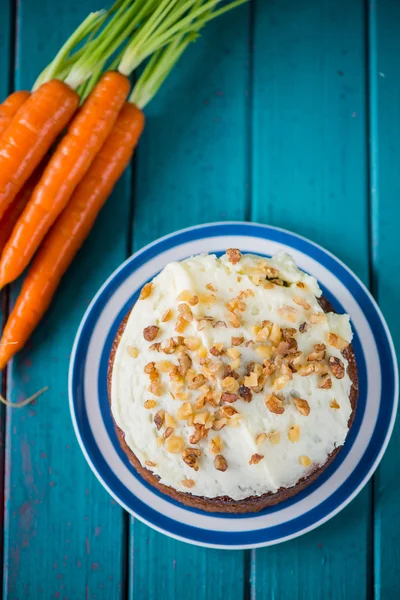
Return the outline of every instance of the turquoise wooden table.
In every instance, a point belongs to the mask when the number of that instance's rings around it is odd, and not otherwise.
[[[255,551],[220,551],[197,548],[166,538],[128,516],[102,488],[84,460],[74,435],[68,409],[67,373],[72,341],[86,306],[105,278],[131,253],[161,235],[186,226],[215,220],[251,220],[288,228],[325,246],[350,266],[371,289],[386,316],[395,339],[400,343],[400,208],[400,80],[397,60],[400,53],[400,3],[396,0],[336,0],[255,0],[208,26],[202,39],[192,46],[147,112],[147,127],[135,159],[103,211],[91,235],[62,284],[49,313],[28,346],[3,377],[3,391],[15,401],[47,384],[51,390],[28,408],[1,410],[1,476],[4,480],[3,598],[118,599],[303,599],[395,599],[400,597],[400,435],[399,424],[376,476],[345,510],[321,528],[286,544]],[[64,39],[89,11],[99,8],[99,0],[0,0],[0,90],[2,98],[14,87],[29,87]],[[18,284],[3,295],[3,309],[6,314],[18,292]]]

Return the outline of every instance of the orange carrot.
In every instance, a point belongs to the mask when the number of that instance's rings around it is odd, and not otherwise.
[[[16,91],[8,96],[8,97],[0,106],[0,136],[1,136],[10,123],[17,112],[20,108],[30,96],[30,92],[26,91]]]
[[[1,253],[9,239],[15,225],[29,200],[38,182],[43,171],[44,165],[36,170],[17,194],[14,200],[7,209],[0,220],[0,253]]]
[[[51,80],[41,86],[27,99],[3,134],[0,140],[0,218],[19,191],[38,165],[56,138],[69,122],[79,103],[79,95],[61,81]]]
[[[75,189],[89,168],[93,160],[109,134],[128,95],[130,86],[128,78],[116,72],[107,72],[100,80],[72,122],[67,133],[61,141],[49,162],[38,185],[14,229],[10,239],[3,252],[0,264],[0,288],[16,279],[29,263],[48,230],[65,207]]]
[[[5,327],[0,343],[0,369],[3,369],[12,356],[23,347],[48,307],[61,279],[90,231],[99,212],[131,158],[144,126],[144,116],[141,110],[132,104],[126,103],[120,113],[112,131],[84,177],[73,194],[70,201],[47,235],[35,258],[23,284],[22,289]]]

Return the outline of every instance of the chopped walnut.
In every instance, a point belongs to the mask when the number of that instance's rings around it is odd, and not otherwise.
[[[298,345],[296,340],[294,339],[296,338],[288,338],[285,340],[280,342],[276,351],[278,355],[285,356],[296,353],[298,349]]]
[[[212,283],[207,283],[205,287],[209,290],[213,292],[217,292],[217,290]]]
[[[330,407],[333,409],[340,409],[340,406],[336,400],[337,399],[333,399],[330,403]]]
[[[173,313],[173,310],[171,309],[167,309],[163,314],[161,318],[161,322],[165,322],[169,321],[172,317]]]
[[[273,347],[271,346],[258,346],[255,350],[262,358],[267,359],[271,358],[271,357],[273,353]]]
[[[309,404],[306,400],[299,398],[294,398],[293,400],[296,407],[300,413],[304,416],[308,416],[310,412],[310,408]]]
[[[239,318],[235,313],[229,311],[227,319],[230,325],[234,328],[239,328],[241,324]]]
[[[199,388],[207,382],[206,378],[205,377],[202,373],[198,373],[192,380],[189,385],[189,389],[194,390]]]
[[[245,386],[246,385],[241,385],[238,390],[239,395],[244,401],[249,403],[250,402],[252,401],[252,393],[249,387]]]
[[[329,367],[330,365],[332,371],[335,378],[340,379],[344,378],[345,374],[345,368],[343,363],[339,358],[332,356],[329,359]]]
[[[241,258],[241,252],[237,249],[235,249],[231,248],[226,251],[226,253],[230,262],[233,264],[235,264],[239,262]]]
[[[249,463],[250,465],[257,464],[264,458],[264,456],[256,453],[252,455],[250,460]]]
[[[318,312],[320,313],[315,313],[310,315],[309,318],[310,323],[315,324],[324,323],[326,320],[326,314],[322,312]]]
[[[291,321],[289,322],[295,323],[297,319],[298,311],[292,307],[286,305],[284,306],[278,310],[279,314],[286,320]]]
[[[232,403],[236,401],[239,397],[239,395],[234,393],[232,393],[224,392],[221,396],[221,401],[223,402]]]
[[[154,417],[154,422],[156,426],[157,430],[160,430],[164,423],[165,410],[161,410],[157,412]]]
[[[223,417],[231,418],[234,417],[239,414],[237,410],[234,407],[225,405],[221,407],[220,411]]]
[[[191,488],[195,486],[195,481],[192,479],[185,479],[181,481],[181,482],[184,487]]]
[[[299,457],[299,460],[302,466],[307,467],[311,465],[312,463],[311,459],[307,456],[305,455],[303,455]]]
[[[194,306],[198,304],[199,303],[199,299],[197,295],[195,295],[193,296],[187,300],[190,306]]]
[[[221,454],[217,455],[214,461],[214,466],[216,470],[221,471],[223,472],[227,470],[228,465],[226,460]]]
[[[298,425],[294,425],[289,429],[288,434],[288,440],[294,443],[298,441],[300,437],[300,428]]]
[[[303,297],[299,296],[295,296],[293,299],[294,302],[298,305],[302,306],[305,310],[309,310],[311,307],[310,305]]]
[[[200,346],[201,345],[201,341],[199,338],[195,337],[185,337],[184,339],[184,343],[189,350],[193,351],[197,350]]]
[[[157,405],[156,401],[152,400],[146,400],[144,403],[144,407],[149,410],[153,408]]]
[[[194,448],[186,448],[182,453],[182,457],[184,462],[190,467],[197,471],[199,470],[198,460],[201,454],[201,450]]]
[[[163,392],[162,384],[158,381],[153,381],[148,388],[151,393],[157,396],[161,396]]]
[[[192,292],[191,294],[190,290],[184,290],[177,296],[176,300],[179,301],[187,302],[192,296]]]
[[[149,350],[151,351],[155,351],[160,352],[161,348],[161,343],[159,342],[152,344],[149,346]]]
[[[265,403],[267,407],[270,411],[271,412],[275,414],[283,414],[285,411],[282,400],[275,395],[271,394],[269,394],[266,399]]]
[[[240,351],[236,348],[233,347],[229,348],[228,348],[226,352],[227,356],[232,359],[236,359],[240,357],[241,355]]]
[[[311,327],[308,323],[304,322],[301,325],[300,323],[299,329],[300,333],[304,333],[308,331]]]
[[[205,425],[206,422],[209,415],[208,411],[204,411],[206,412],[199,413],[194,416],[194,423],[196,424]]]
[[[222,379],[221,383],[221,387],[225,392],[234,393],[238,390],[239,386],[239,384],[235,378],[231,376],[229,376]]]
[[[267,434],[266,433],[262,433],[258,435],[257,434],[255,442],[257,446],[261,445],[267,438]]]
[[[176,416],[177,420],[187,420],[193,412],[192,405],[188,402],[186,402],[181,405],[177,411]]]
[[[184,448],[185,443],[183,438],[179,436],[170,435],[165,442],[165,446],[166,450],[170,453],[181,453]]]
[[[142,289],[139,296],[139,300],[143,300],[149,297],[151,293],[152,289],[152,284],[151,282],[145,284]]]
[[[212,426],[212,429],[216,431],[218,431],[225,427],[227,425],[228,419],[224,417],[225,418],[217,419],[215,420]]]
[[[210,352],[213,356],[218,357],[222,355],[224,353],[223,344],[217,344],[213,346],[212,346],[210,350]]]
[[[176,322],[175,329],[178,333],[183,333],[189,324],[189,321],[185,319],[182,315],[179,315]]]
[[[343,350],[348,347],[349,343],[344,339],[337,335],[333,333],[329,333],[328,336],[328,343],[332,346],[340,350]]]
[[[332,380],[329,374],[324,374],[323,376],[322,374],[321,380],[318,386],[321,389],[330,389],[332,386]]]
[[[281,435],[279,431],[274,431],[270,433],[269,433],[268,437],[270,441],[273,445],[275,445],[279,444]]]
[[[317,350],[316,349],[307,356],[307,361],[312,362],[316,361],[319,362],[325,359],[326,352],[324,347],[323,349]],[[317,345],[319,347],[323,345],[319,344],[315,344],[314,349]]]
[[[137,357],[139,353],[138,349],[129,345],[127,347],[127,351],[130,357],[135,358]]]
[[[163,437],[165,439],[166,439],[171,436],[174,431],[174,428],[172,427],[167,427],[164,432]]]
[[[195,427],[195,432],[190,436],[189,441],[190,444],[197,444],[201,439],[207,435],[208,431],[209,430],[206,430],[205,426],[200,424],[200,425],[196,424]]]
[[[274,373],[275,373],[276,369],[276,367],[274,363],[271,362],[273,361],[267,360],[264,361],[264,366],[263,371],[264,375],[268,377]]]
[[[303,376],[308,376],[316,372],[316,364],[314,363],[309,363],[311,364],[304,365],[300,367],[298,371],[299,375]]]
[[[182,303],[178,305],[178,311],[182,318],[190,323],[193,319],[193,314],[188,304]]]
[[[210,452],[213,454],[219,454],[222,452],[223,448],[223,444],[221,440],[218,436],[215,436],[214,438],[210,440]]]
[[[166,412],[164,417],[165,425],[166,427],[170,427],[174,428],[176,427],[176,423],[174,419],[171,415]]]
[[[146,341],[153,341],[156,337],[157,336],[159,331],[159,327],[154,325],[153,326],[149,326],[144,329],[143,332],[143,336]]]
[[[188,354],[184,353],[182,353],[178,359],[179,367],[178,369],[181,376],[183,377],[186,375],[192,364],[192,361]]]

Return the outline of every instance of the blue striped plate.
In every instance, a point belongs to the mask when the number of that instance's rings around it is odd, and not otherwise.
[[[287,231],[257,224],[230,222],[204,225],[183,230],[160,239],[135,254],[110,276],[92,301],[84,316],[76,337],[72,353],[69,376],[70,407],[75,431],[84,454],[93,471],[110,494],[130,513],[152,527],[175,538],[199,545],[222,548],[246,548],[266,546],[288,540],[311,530],[334,516],[356,496],[376,469],[390,438],[397,409],[398,383],[396,359],[391,338],[382,314],[368,291],[357,277],[333,255],[310,241]],[[236,247],[245,252],[268,256],[283,248],[293,256],[300,268],[317,278],[326,297],[339,312],[347,312],[351,317],[354,336],[354,347],[359,371],[360,393],[355,421],[344,447],[334,461],[316,481],[293,498],[255,514],[235,515],[214,514],[188,508],[158,492],[139,476],[122,451],[115,433],[108,402],[106,380],[108,359],[113,339],[123,318],[136,300],[143,285],[154,277],[167,263],[205,252],[222,254],[228,247]]]

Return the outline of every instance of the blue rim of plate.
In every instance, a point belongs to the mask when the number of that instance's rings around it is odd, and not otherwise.
[[[383,455],[393,429],[398,399],[398,375],[396,357],[391,337],[384,319],[375,301],[360,280],[340,261],[329,252],[307,239],[282,229],[253,223],[223,222],[188,228],[156,240],[128,259],[109,277],[94,298],[85,313],[75,339],[70,362],[69,383],[70,410],[75,431],[82,450],[95,475],[114,498],[129,512],[157,530],[183,541],[205,546],[233,549],[266,546],[290,539],[313,529],[337,514],[355,497],[371,477]],[[212,514],[188,508],[158,492],[160,496],[190,513],[199,513],[211,518],[210,528],[196,527],[162,514],[135,496],[117,477],[101,452],[89,424],[84,393],[85,364],[91,335],[103,308],[118,288],[130,274],[153,258],[174,247],[192,241],[219,236],[246,236],[276,242],[303,253],[316,261],[341,281],[350,292],[367,319],[379,350],[380,370],[383,376],[379,409],[374,429],[361,459],[345,481],[322,502],[307,512],[285,522],[264,528],[241,531],[217,531],[212,528]],[[317,480],[294,498],[253,516],[261,516],[287,507],[301,500],[328,480],[350,451],[361,425],[365,406],[360,401],[366,392],[362,388],[367,378],[364,355],[356,330],[354,345],[359,372],[361,388],[356,418],[345,445],[335,460]],[[110,347],[118,327],[134,298],[134,293],[128,304],[120,309],[109,332],[103,349],[97,380],[101,414],[109,436],[120,458],[142,483],[149,487],[135,471],[120,448],[114,429],[107,401],[105,377]],[[327,297],[338,310],[342,310],[339,301],[324,290]],[[238,519],[250,516],[214,514],[216,518]]]

